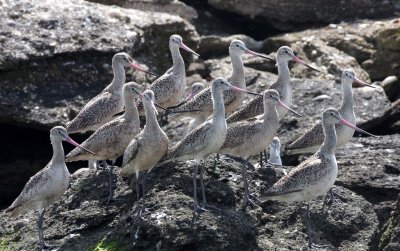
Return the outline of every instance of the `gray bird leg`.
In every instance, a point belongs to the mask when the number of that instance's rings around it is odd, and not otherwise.
[[[203,179],[205,168],[205,163],[202,159],[201,164],[200,177],[200,181],[202,192],[203,203],[204,205],[202,206],[206,206],[207,204],[205,193],[204,179]]]
[[[111,166],[109,166],[109,196],[107,202],[107,204],[111,202],[113,199],[113,179],[112,179],[114,164],[115,164],[115,160],[112,160]]]
[[[40,211],[38,211],[37,226],[38,226],[39,238],[39,243],[40,251],[41,251],[45,248],[44,237],[43,222],[44,214],[45,210],[43,208],[40,213]]]

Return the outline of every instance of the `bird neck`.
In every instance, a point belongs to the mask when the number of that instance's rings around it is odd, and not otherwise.
[[[333,154],[336,147],[336,142],[337,140],[335,126],[334,124],[326,124],[323,120],[323,126],[324,140],[322,145],[319,151],[322,153],[324,153]]]
[[[61,163],[65,162],[64,150],[62,144],[61,140],[55,139],[51,139],[51,142],[53,150],[53,155],[51,161],[53,163]]]
[[[115,92],[121,92],[122,90],[122,88],[125,83],[126,79],[124,66],[120,63],[115,61],[112,62],[112,67],[114,76],[112,81],[110,85],[107,87],[108,91]]]
[[[349,111],[353,111],[353,99],[352,88],[352,84],[350,83],[343,83],[341,84],[342,92],[342,97],[341,110],[344,111],[344,110]]]
[[[125,93],[124,96],[124,102],[126,111],[125,111],[124,115],[125,119],[130,120],[137,121],[139,124],[139,114],[136,105],[135,98],[133,95]]]
[[[269,160],[270,162],[274,164],[278,164],[281,165],[282,163],[280,156],[280,148],[270,147],[269,150],[270,155]]]
[[[145,111],[146,123],[144,129],[145,131],[149,130],[152,132],[156,132],[157,130],[161,130],[161,129],[158,123],[156,114],[152,107],[149,106],[151,105],[147,103],[143,105],[145,106]]]
[[[246,87],[245,82],[244,68],[242,59],[240,55],[234,53],[230,53],[232,68],[232,73],[230,79],[230,83],[241,88],[245,88]]]
[[[223,90],[219,88],[217,88],[213,86],[212,89],[212,95],[213,107],[213,111],[212,118],[215,119],[221,118],[225,119],[225,109],[223,99]]]
[[[288,65],[288,61],[284,60],[279,60],[279,58],[277,63],[278,73],[278,77],[277,82],[282,84],[283,85],[289,85],[290,83],[290,73]]]
[[[271,123],[276,121],[278,124],[279,120],[279,115],[276,108],[276,105],[268,104],[265,101],[264,103],[264,115],[263,113],[264,122],[265,124],[269,124],[270,125]]]
[[[170,49],[173,62],[173,74],[176,75],[184,75],[185,73],[185,64],[183,59],[180,53],[180,51],[179,47],[174,46],[172,47],[171,45]]]

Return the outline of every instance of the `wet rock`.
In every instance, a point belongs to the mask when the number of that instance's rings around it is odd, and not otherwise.
[[[163,12],[179,16],[183,18],[188,20],[197,18],[198,16],[196,11],[193,7],[189,6],[182,2],[177,0],[159,0],[155,1],[141,0],[127,0],[129,1],[123,0],[89,0],[90,2],[94,2],[109,5],[116,5],[125,8],[130,8],[144,11],[155,12]]]
[[[388,96],[389,100],[393,102],[400,98],[400,82],[398,77],[394,76],[389,76],[382,81],[381,85],[385,91],[386,95]]]
[[[162,13],[152,13],[107,6],[78,0],[60,1],[21,1],[4,3],[0,11],[1,23],[0,43],[1,47],[0,60],[1,80],[0,123],[16,124],[43,129],[62,124],[71,119],[79,108],[112,81],[111,60],[114,53],[124,51],[132,55],[138,62],[150,65],[153,71],[161,73],[171,66],[168,47],[168,38],[173,33],[180,33],[188,45],[195,48],[197,34],[192,26],[180,17]],[[149,81],[153,80],[141,73],[134,79],[143,79]],[[128,70],[128,81],[132,78]]]
[[[215,0],[208,0],[208,3],[214,8],[242,15],[252,19],[257,19],[261,22],[266,22],[271,24],[278,29],[289,30],[296,28],[303,28],[312,24],[331,23],[339,22],[343,20],[353,20],[359,18],[369,18],[390,17],[394,16],[394,5],[393,1],[380,1],[370,0],[361,2],[356,0],[343,2],[331,1],[320,1],[316,0],[312,1],[270,1],[266,2],[261,0],[251,1]]]

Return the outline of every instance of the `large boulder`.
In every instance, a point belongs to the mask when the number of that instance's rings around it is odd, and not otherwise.
[[[286,30],[324,23],[328,24],[342,21],[343,20],[353,20],[357,18],[369,18],[390,17],[394,16],[395,12],[394,4],[392,0],[381,1],[377,0],[368,0],[360,1],[356,0],[346,1],[324,0],[325,1],[315,0],[305,0],[299,1],[283,0],[272,0],[268,1],[260,0],[249,1],[237,0],[208,0],[208,4],[217,9],[242,15],[252,19],[258,19],[262,22],[267,22],[279,29]]]
[[[1,20],[0,29],[0,75],[0,123],[16,124],[43,129],[47,129],[55,125],[63,124],[72,118],[81,107],[112,81],[111,59],[114,54],[123,50],[133,56],[138,62],[147,64],[155,72],[162,73],[171,66],[168,45],[169,36],[174,33],[180,33],[188,45],[195,48],[199,38],[192,25],[177,16],[161,13],[153,13],[92,3],[80,0],[56,1],[33,1],[23,0],[3,3],[0,13]],[[148,78],[141,74],[141,79],[148,82],[155,78]],[[128,80],[132,79],[128,71]]]

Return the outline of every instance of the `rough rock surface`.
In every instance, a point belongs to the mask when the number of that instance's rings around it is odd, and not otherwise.
[[[189,6],[182,2],[177,0],[158,0],[154,1],[144,0],[89,0],[90,2],[94,2],[109,5],[116,5],[125,8],[129,8],[152,12],[165,12],[170,14],[177,15],[183,18],[188,19],[194,19],[198,17],[196,10],[193,7]]]
[[[128,181],[117,179],[116,200],[109,205],[105,203],[107,196],[107,171],[93,177],[84,172],[74,177],[70,188],[60,201],[48,209],[45,218],[45,239],[50,246],[58,247],[62,250],[90,250],[97,246],[105,248],[113,245],[120,250],[129,250],[133,248],[143,250],[157,249],[164,250],[265,250],[277,248],[287,250],[292,248],[306,250],[307,241],[303,221],[304,205],[300,203],[288,204],[272,202],[263,203],[262,208],[248,209],[246,213],[241,210],[243,188],[240,176],[240,165],[230,160],[222,160],[215,171],[207,170],[206,177],[206,195],[211,206],[208,212],[201,213],[199,224],[192,225],[192,180],[191,175],[193,163],[183,163],[158,166],[148,175],[146,199],[148,210],[141,218],[136,217],[138,206],[134,191],[128,188]],[[312,225],[315,233],[315,240],[328,246],[330,250],[367,250],[377,231],[378,220],[371,204],[355,193],[343,188],[337,187],[342,193],[341,199],[336,202],[328,212],[321,212],[322,199],[314,201],[311,208]],[[0,229],[1,242],[14,250],[20,250],[37,244],[35,217],[32,213],[10,220],[1,212]],[[249,170],[249,178],[252,192],[258,194],[260,190],[275,182],[281,173],[268,169]]]
[[[367,0],[361,1],[355,0],[345,1],[323,0],[325,1],[315,0],[304,0],[300,1],[280,0],[272,0],[268,1],[258,0],[251,1],[235,0],[207,0],[212,7],[229,12],[231,12],[246,16],[250,18],[257,18],[267,22],[280,29],[285,30],[308,26],[314,24],[319,24],[324,23],[328,24],[344,20],[353,20],[357,18],[372,18],[393,17],[395,9],[393,1],[389,0],[382,1],[376,0]]]
[[[197,34],[191,25],[180,17],[162,13],[150,13],[102,5],[79,0],[57,1],[23,1],[4,2],[0,12],[1,21],[0,28],[0,76],[0,122],[16,124],[43,129],[47,129],[55,125],[62,124],[72,118],[80,107],[112,81],[111,60],[114,53],[124,51],[130,54],[139,62],[151,65],[153,71],[161,73],[171,66],[167,40],[172,33],[180,33],[188,45],[195,48],[197,41]],[[148,81],[152,79],[142,78]]]
[[[399,197],[394,210],[391,212],[390,217],[383,228],[379,244],[379,250],[388,251],[392,251],[399,250],[400,248],[400,195]]]

